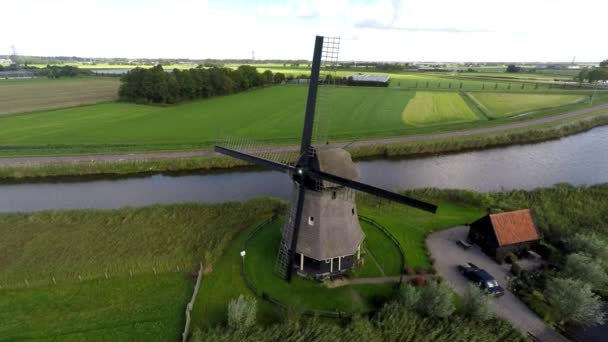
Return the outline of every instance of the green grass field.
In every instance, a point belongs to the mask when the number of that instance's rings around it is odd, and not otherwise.
[[[168,273],[156,275],[142,275],[84,281],[80,283],[67,283],[30,288],[0,290],[0,341],[34,340],[39,341],[176,341],[180,338],[184,323],[184,309],[191,296],[193,287],[192,280],[180,273]]]
[[[435,201],[429,198],[430,202],[439,206],[437,213],[433,215],[416,209],[395,205],[383,205],[379,203],[372,197],[363,195],[357,197],[357,207],[360,214],[373,219],[388,229],[401,245],[405,256],[406,266],[411,267],[421,266],[426,267],[431,266],[424,242],[426,235],[432,232],[472,222],[485,214],[482,210],[474,206],[446,201]]]
[[[523,94],[501,93],[468,93],[491,117],[495,118],[506,117],[523,113],[527,113],[541,109],[556,107],[588,100],[588,96],[582,95],[548,94]]]
[[[425,92],[419,91],[403,110],[401,115],[404,123],[410,125],[425,125],[441,123],[471,121],[478,120],[479,118],[458,93],[442,92]]]
[[[82,77],[78,78],[54,79],[42,78],[19,80],[0,80],[0,116],[10,114],[29,112],[83,105],[116,100],[119,84],[118,78]]]

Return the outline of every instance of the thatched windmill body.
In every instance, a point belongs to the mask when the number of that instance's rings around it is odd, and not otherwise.
[[[322,275],[341,273],[353,267],[359,257],[360,246],[364,238],[356,212],[354,190],[363,192],[434,213],[437,206],[356,181],[358,171],[348,152],[342,149],[321,147],[317,149],[311,145],[312,137],[324,37],[316,36],[300,151],[300,156],[294,166],[281,163],[223,147],[216,146],[214,151],[276,171],[289,174],[293,181],[293,193],[288,217],[282,231],[282,237],[276,262],[276,273],[289,282],[293,272],[317,276]]]

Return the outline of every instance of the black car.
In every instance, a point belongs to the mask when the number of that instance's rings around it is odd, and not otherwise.
[[[489,273],[482,269],[471,263],[467,263],[464,265],[459,265],[458,268],[461,273],[471,281],[477,283],[479,287],[494,296],[498,297],[504,295],[504,290],[498,283]]]

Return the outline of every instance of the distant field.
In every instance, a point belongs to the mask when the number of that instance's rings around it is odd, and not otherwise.
[[[502,93],[468,93],[473,98],[483,107],[485,107],[487,114],[494,118],[505,117],[551,107],[555,107],[578,102],[585,100],[588,96],[582,95],[546,94],[524,94]]]
[[[26,145],[67,144],[74,145],[137,144],[186,144],[209,145],[219,137],[234,136],[249,138],[279,140],[296,140],[301,132],[307,87],[301,86],[277,86],[270,88],[251,91],[238,94],[164,107],[121,103],[110,103],[0,118],[0,145],[17,144]],[[333,134],[366,135],[403,129],[399,113],[415,93],[404,91],[397,91],[375,88],[344,88],[323,89],[319,98],[318,121],[330,129]],[[328,111],[331,107],[332,116],[328,118]]]
[[[457,122],[478,120],[479,118],[467,104],[459,94],[455,92],[417,92],[414,98],[407,104],[402,113],[402,118],[403,122],[409,125],[425,125],[449,122]]]
[[[138,151],[183,150],[207,148],[222,138],[235,137],[265,142],[269,144],[294,144],[301,134],[307,87],[302,85],[285,85],[252,90],[232,95],[200,100],[169,106],[142,105],[115,102],[36,112],[25,115],[7,115],[0,118],[0,155],[25,155],[107,153]],[[429,92],[420,89],[410,109],[406,107],[417,91],[408,89],[356,87],[321,87],[319,91],[316,121],[316,126],[329,135],[319,134],[318,142],[335,141],[350,141],[360,139],[435,132],[442,123],[441,130],[470,128],[474,125],[482,125],[483,121],[477,121],[476,106],[470,107],[456,91]],[[51,85],[60,84],[49,80],[37,80]],[[542,100],[546,95],[538,94],[531,97]],[[408,115],[402,117],[405,108]]]
[[[21,80],[0,80],[0,115],[46,110],[116,100],[119,84],[119,78],[98,78],[88,77],[86,78],[73,78],[53,80],[46,78],[41,78]]]

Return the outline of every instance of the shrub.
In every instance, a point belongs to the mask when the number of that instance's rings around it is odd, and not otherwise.
[[[463,297],[463,304],[462,309],[464,315],[474,320],[479,321],[485,321],[491,319],[493,316],[493,312],[491,306],[491,298],[478,287],[472,284],[468,284]]]
[[[604,240],[594,233],[586,234],[579,234],[581,233],[575,235],[571,242],[573,247],[574,251],[579,252],[583,252],[588,254],[600,261],[606,265],[608,264],[608,241]]]
[[[416,267],[415,270],[416,274],[420,275],[424,275],[426,273],[426,269],[424,267],[420,266]]]
[[[430,268],[429,266],[428,273],[434,275],[437,273],[437,269],[433,266],[431,266]]]
[[[405,274],[407,275],[411,275],[415,274],[415,270],[411,267],[406,267],[405,270]]]
[[[400,302],[405,308],[410,309],[415,309],[417,306],[421,296],[420,290],[413,286],[407,284],[400,290]]]
[[[522,268],[521,267],[517,262],[513,262],[511,267],[510,271],[514,276],[518,277],[520,276],[522,272]]]
[[[450,316],[456,309],[452,299],[453,293],[447,284],[443,283],[431,282],[428,285],[422,288],[420,299],[418,303],[418,310],[427,316],[445,318]]]
[[[506,257],[506,261],[509,263],[515,263],[517,262],[518,258],[513,252],[509,252]]]
[[[497,253],[495,259],[498,262],[496,263],[503,264],[505,261],[505,255],[501,253]]]
[[[571,323],[585,325],[603,324],[605,314],[602,310],[602,304],[598,296],[593,293],[590,285],[579,280],[567,278],[555,278],[550,280],[547,286],[547,298],[553,309],[554,316],[559,324]]]
[[[257,300],[253,298],[247,298],[241,294],[238,299],[234,299],[229,302],[228,307],[228,324],[230,328],[237,329],[244,329],[252,327],[256,323],[257,307]]]
[[[601,264],[588,255],[581,253],[576,253],[568,255],[563,272],[565,276],[570,278],[579,279],[592,285],[593,288],[601,288],[608,283],[608,277]]]

